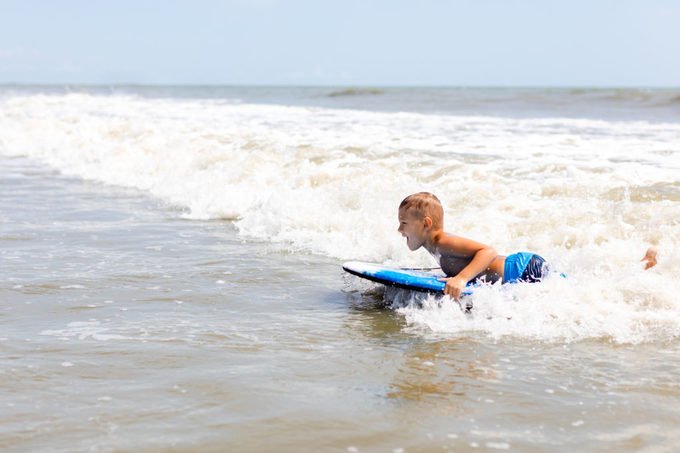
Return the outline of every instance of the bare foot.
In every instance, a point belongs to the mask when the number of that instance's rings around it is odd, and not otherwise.
[[[656,255],[657,257],[658,250],[656,247],[652,246],[647,250],[645,256],[640,260],[646,262],[645,266],[645,270],[649,269],[657,264],[657,260]]]

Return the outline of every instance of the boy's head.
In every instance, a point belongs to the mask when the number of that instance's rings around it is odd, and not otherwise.
[[[428,192],[419,192],[406,197],[401,203],[399,207],[399,212],[407,214],[417,220],[421,220],[427,217],[431,219],[433,230],[439,230],[443,229],[443,209],[440,200],[434,195]]]

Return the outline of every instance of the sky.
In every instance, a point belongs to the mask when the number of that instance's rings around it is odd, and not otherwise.
[[[78,84],[368,86],[503,86],[680,87],[680,0],[246,0],[0,0],[0,83],[39,84]]]

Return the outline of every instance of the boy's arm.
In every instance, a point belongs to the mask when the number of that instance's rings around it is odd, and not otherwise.
[[[451,235],[446,235],[439,240],[437,246],[440,250],[449,251],[458,255],[469,256],[474,257],[469,264],[453,277],[446,279],[447,283],[443,293],[455,298],[458,298],[466,284],[475,277],[487,269],[498,255],[495,249],[487,245],[468,239]]]

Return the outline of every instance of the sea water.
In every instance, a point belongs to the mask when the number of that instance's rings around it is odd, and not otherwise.
[[[0,448],[7,451],[607,451],[635,450],[672,451],[680,447],[680,357],[680,90],[578,89],[125,87],[3,87],[0,92]],[[396,207],[404,196],[422,189],[436,193],[445,205],[445,230],[493,245],[501,254],[536,250],[564,274],[537,285],[485,286],[469,298],[475,309],[466,314],[454,300],[383,288],[343,274],[341,262],[355,259],[407,266],[433,266],[426,252],[410,252],[397,231]],[[658,266],[645,272],[639,261],[650,244],[660,249]]]

